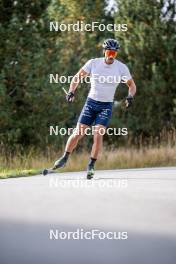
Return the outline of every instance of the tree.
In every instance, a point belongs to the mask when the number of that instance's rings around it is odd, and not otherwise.
[[[86,89],[80,89],[76,104],[69,108],[64,99],[65,96],[61,88],[64,84],[49,84],[49,74],[53,73],[58,73],[66,76],[75,74],[79,69],[87,60],[100,54],[99,45],[108,32],[49,32],[49,22],[52,20],[64,23],[73,23],[77,21],[89,22],[96,21],[102,22],[112,20],[111,15],[106,15],[104,9],[107,2],[98,0],[94,1],[82,1],[78,3],[76,1],[52,0],[26,1],[28,0],[16,1],[10,1],[1,1],[0,18],[0,32],[1,36],[0,55],[0,136],[1,146],[8,151],[14,151],[32,146],[43,149],[50,145],[61,148],[64,141],[62,136],[52,137],[49,134],[49,126],[70,127],[74,125],[78,117],[79,112],[83,104],[81,97],[88,93]],[[65,84],[65,88],[68,88],[69,84]]]
[[[124,33],[121,32],[115,35],[120,41],[122,49],[121,54],[122,58],[128,65],[132,73],[138,89],[133,108],[127,113],[120,112],[120,120],[121,124],[128,124],[129,129],[134,137],[136,136],[139,138],[142,134],[145,138],[148,137],[155,136],[159,137],[164,128],[168,131],[175,126],[175,121],[173,117],[174,99],[176,96],[175,87],[176,73],[174,70],[176,67],[176,63],[173,57],[176,51],[175,30],[176,26],[175,21],[176,10],[174,1],[167,1],[167,7],[165,1],[157,1],[151,0],[149,1],[133,0],[124,1],[118,0],[118,10],[115,16],[115,22],[119,23],[125,20],[128,26],[128,31]]]

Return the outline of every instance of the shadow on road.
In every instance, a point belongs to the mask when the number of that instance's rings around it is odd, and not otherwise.
[[[114,264],[120,263],[121,264],[138,264],[136,263],[145,264],[175,264],[176,254],[176,237],[170,237],[154,234],[135,233],[128,230],[128,240],[97,240],[99,239],[91,240],[49,240],[49,229],[57,229],[61,231],[75,231],[79,226],[52,225],[15,223],[8,223],[0,222],[0,254],[1,264],[70,264],[68,263],[77,264],[92,264],[96,263],[107,264],[107,263]],[[87,231],[86,227],[80,227]],[[125,231],[123,230],[112,230],[115,231]]]

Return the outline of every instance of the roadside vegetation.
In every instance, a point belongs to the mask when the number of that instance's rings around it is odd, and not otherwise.
[[[171,166],[176,166],[176,148],[168,145],[167,146],[138,148],[131,147],[133,148],[123,148],[107,150],[105,148],[102,155],[102,152],[97,163],[96,169],[116,169],[139,168],[148,167]],[[14,177],[29,176],[33,175],[40,174],[43,168],[52,166],[53,162],[59,155],[58,153],[49,153],[45,156],[41,153],[35,153],[32,151],[27,154],[27,155],[12,157],[7,160],[1,156],[0,163],[1,164],[0,171],[0,179],[6,179],[4,178]],[[60,170],[60,172],[81,171],[86,169],[87,163],[89,156],[89,152],[81,152],[79,153],[73,153],[69,160],[67,167]]]

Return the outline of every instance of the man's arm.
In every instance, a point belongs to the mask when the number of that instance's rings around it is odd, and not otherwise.
[[[68,94],[66,96],[66,100],[70,103],[74,101],[74,94],[81,79],[87,75],[89,74],[82,69],[80,69],[78,73],[74,76],[71,82]]]
[[[74,93],[76,90],[79,83],[82,78],[88,75],[89,74],[82,69],[80,69],[78,73],[73,77],[71,82],[70,85],[69,92],[70,92]]]
[[[133,79],[131,79],[127,81],[127,85],[129,89],[129,90],[128,94],[132,96],[134,96],[136,93],[136,86]]]
[[[131,79],[127,81],[127,85],[129,89],[127,98],[126,99],[125,103],[127,108],[131,106],[133,101],[133,98],[136,93],[136,86],[133,80],[134,79]]]

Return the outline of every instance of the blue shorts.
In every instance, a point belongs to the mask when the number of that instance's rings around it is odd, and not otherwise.
[[[102,102],[94,100],[88,97],[80,115],[78,121],[78,123],[81,123],[90,126],[94,123],[94,125],[98,125],[99,124],[104,126],[107,127],[111,118],[112,114],[112,109],[113,103],[111,102]]]

